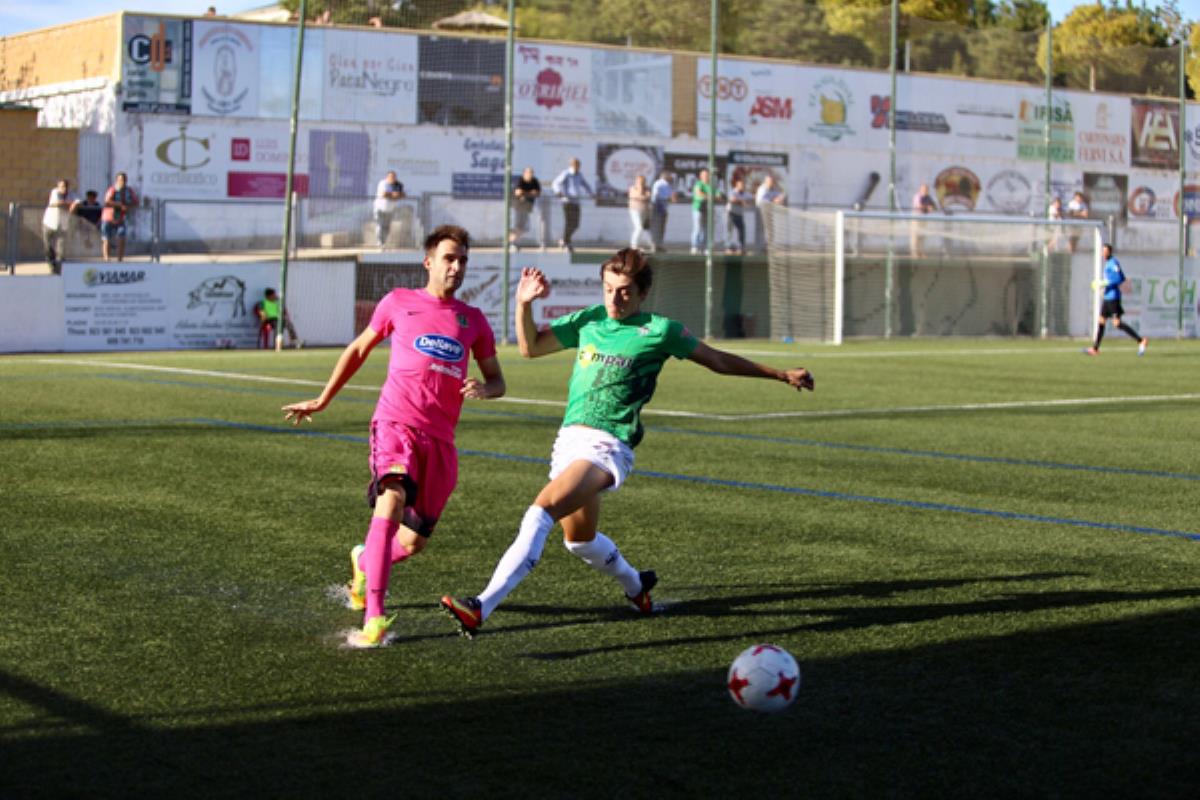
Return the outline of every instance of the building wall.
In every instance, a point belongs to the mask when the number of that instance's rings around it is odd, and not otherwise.
[[[37,128],[38,109],[12,108],[0,108],[0,151],[5,155],[0,161],[0,198],[6,204],[13,201],[25,203],[44,204],[50,190],[60,178],[66,177],[74,186],[78,172],[79,131],[70,129]]]
[[[99,77],[115,81],[120,79],[120,54],[121,18],[120,13],[0,38],[0,92]]]

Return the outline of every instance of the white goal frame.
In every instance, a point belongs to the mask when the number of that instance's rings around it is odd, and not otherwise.
[[[976,215],[919,215],[881,211],[850,211],[840,210],[835,213],[834,237],[834,295],[833,334],[830,343],[841,344],[843,340],[844,296],[846,261],[846,220],[869,219],[907,224],[936,223],[941,226],[959,224],[968,225],[989,224],[1019,226],[1034,226],[1064,230],[1076,229],[1081,235],[1090,230],[1093,243],[1093,290],[1094,308],[1099,309],[1102,291],[1096,287],[1103,273],[1103,254],[1104,224],[1098,220],[1073,219],[1051,220],[1040,218]],[[885,304],[888,309],[893,308],[894,263],[894,247],[889,239],[887,254],[887,271],[885,277]],[[1048,338],[1046,311],[1048,294],[1047,271],[1043,270],[1040,289],[1041,298],[1038,328],[1040,338]],[[891,336],[891,313],[885,315],[885,339]]]

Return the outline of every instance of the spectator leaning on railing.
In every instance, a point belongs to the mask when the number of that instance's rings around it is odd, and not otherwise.
[[[61,274],[64,251],[70,216],[79,207],[79,199],[70,191],[68,179],[59,179],[56,186],[51,190],[44,215],[42,232],[46,258],[53,274]]]

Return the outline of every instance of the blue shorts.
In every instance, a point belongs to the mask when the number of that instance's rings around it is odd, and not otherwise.
[[[124,221],[120,222],[101,221],[100,226],[100,230],[103,237],[107,240],[111,242],[116,239],[126,237],[126,224]]]

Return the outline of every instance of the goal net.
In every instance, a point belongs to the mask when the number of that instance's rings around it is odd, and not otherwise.
[[[763,216],[767,233],[770,295],[770,336],[786,340],[804,339],[840,343],[844,337],[1069,336],[1071,292],[1088,292],[1102,270],[1102,223],[1083,220],[1052,221],[1001,217],[893,214],[885,212],[815,211],[770,207]]]

